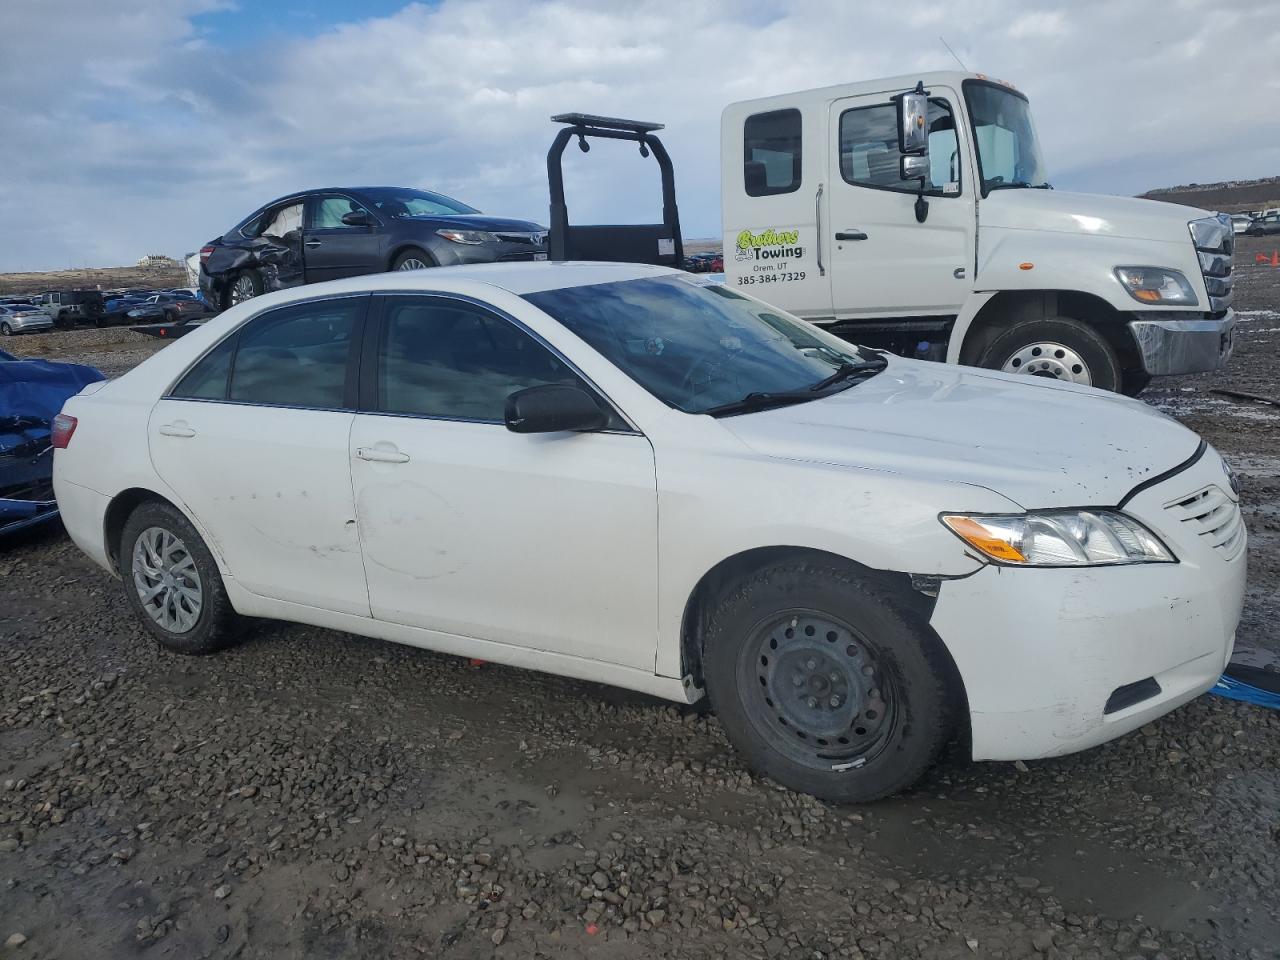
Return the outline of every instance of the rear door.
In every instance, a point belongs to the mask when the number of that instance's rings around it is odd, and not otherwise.
[[[369,617],[368,595],[356,528],[347,446],[354,416],[356,352],[369,297],[362,295],[314,300],[270,310],[254,318],[200,359],[154,407],[148,431],[153,465],[205,529],[239,585],[260,596]]]
[[[915,214],[917,182],[901,180],[895,105],[887,93],[838,99],[830,107],[829,181],[827,231],[823,246],[830,251],[831,290],[834,314],[838,319],[886,316],[937,316],[957,314],[971,287],[976,223],[975,192],[958,126],[962,117],[956,93],[938,86],[931,91],[929,120],[931,175],[926,185],[927,219],[921,224]]]
[[[343,194],[315,194],[307,199],[304,237],[303,241],[307,283],[385,271],[388,265],[382,250],[384,239],[376,216],[356,200]],[[375,225],[353,226],[343,223],[342,216],[355,212],[365,212]]]

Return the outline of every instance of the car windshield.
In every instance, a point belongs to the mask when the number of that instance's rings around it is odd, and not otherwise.
[[[992,190],[1020,187],[1048,187],[1047,176],[1027,99],[1007,88],[980,81],[965,81],[964,90],[976,143],[984,195]]]
[[[817,398],[848,384],[823,383],[852,364],[879,363],[878,358],[759,301],[701,278],[677,274],[550,290],[525,295],[525,299],[556,319],[664,403],[688,413],[717,412],[754,397],[767,399],[798,391],[804,395],[786,397],[788,403]]]
[[[407,189],[374,189],[364,193],[375,209],[393,219],[401,219],[407,217],[464,214],[475,214],[479,211],[449,197],[426,191]]]

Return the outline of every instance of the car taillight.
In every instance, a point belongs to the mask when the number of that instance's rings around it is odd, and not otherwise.
[[[213,245],[206,245],[200,249],[199,256],[201,265],[207,264],[207,262],[214,249]]]
[[[60,413],[52,420],[51,441],[53,449],[63,449],[67,448],[76,429],[78,421],[76,417]]]

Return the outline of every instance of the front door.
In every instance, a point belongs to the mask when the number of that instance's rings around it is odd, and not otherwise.
[[[958,128],[961,115],[956,94],[944,88],[934,88],[929,112],[931,176],[926,183],[927,219],[921,224],[915,214],[917,182],[901,180],[895,106],[888,93],[841,99],[832,103],[830,120],[828,215],[825,244],[830,253],[833,312],[838,319],[865,317],[955,315],[972,287],[975,226],[975,188]]]
[[[212,548],[223,557],[229,574],[245,589],[265,597],[367,617],[370,613],[351,490],[348,443],[354,417],[354,346],[369,297],[357,296],[313,301],[271,310],[255,318],[204,356],[152,410],[148,439],[154,466],[209,535]]]
[[[376,218],[361,204],[345,195],[335,194],[318,194],[307,198],[306,227],[303,242],[307,282],[311,283],[384,271],[388,266],[381,250],[382,237],[375,226]],[[354,226],[344,223],[342,219],[346,214],[364,212],[370,217],[371,225]]]
[[[353,483],[373,614],[377,619],[653,671],[656,646],[657,509],[655,464],[650,442],[618,418],[614,429],[596,433],[516,434],[505,429],[505,398],[517,389],[547,383],[586,384],[557,355],[512,321],[471,302],[442,297],[399,295],[382,298],[380,322],[370,332],[362,381],[362,412],[357,414],[350,445]]]

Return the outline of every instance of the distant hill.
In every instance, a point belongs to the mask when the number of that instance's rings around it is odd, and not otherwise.
[[[1152,190],[1140,195],[1141,197],[1231,213],[1260,210],[1264,208],[1280,207],[1280,176],[1260,179],[1203,184],[1190,184]]]

